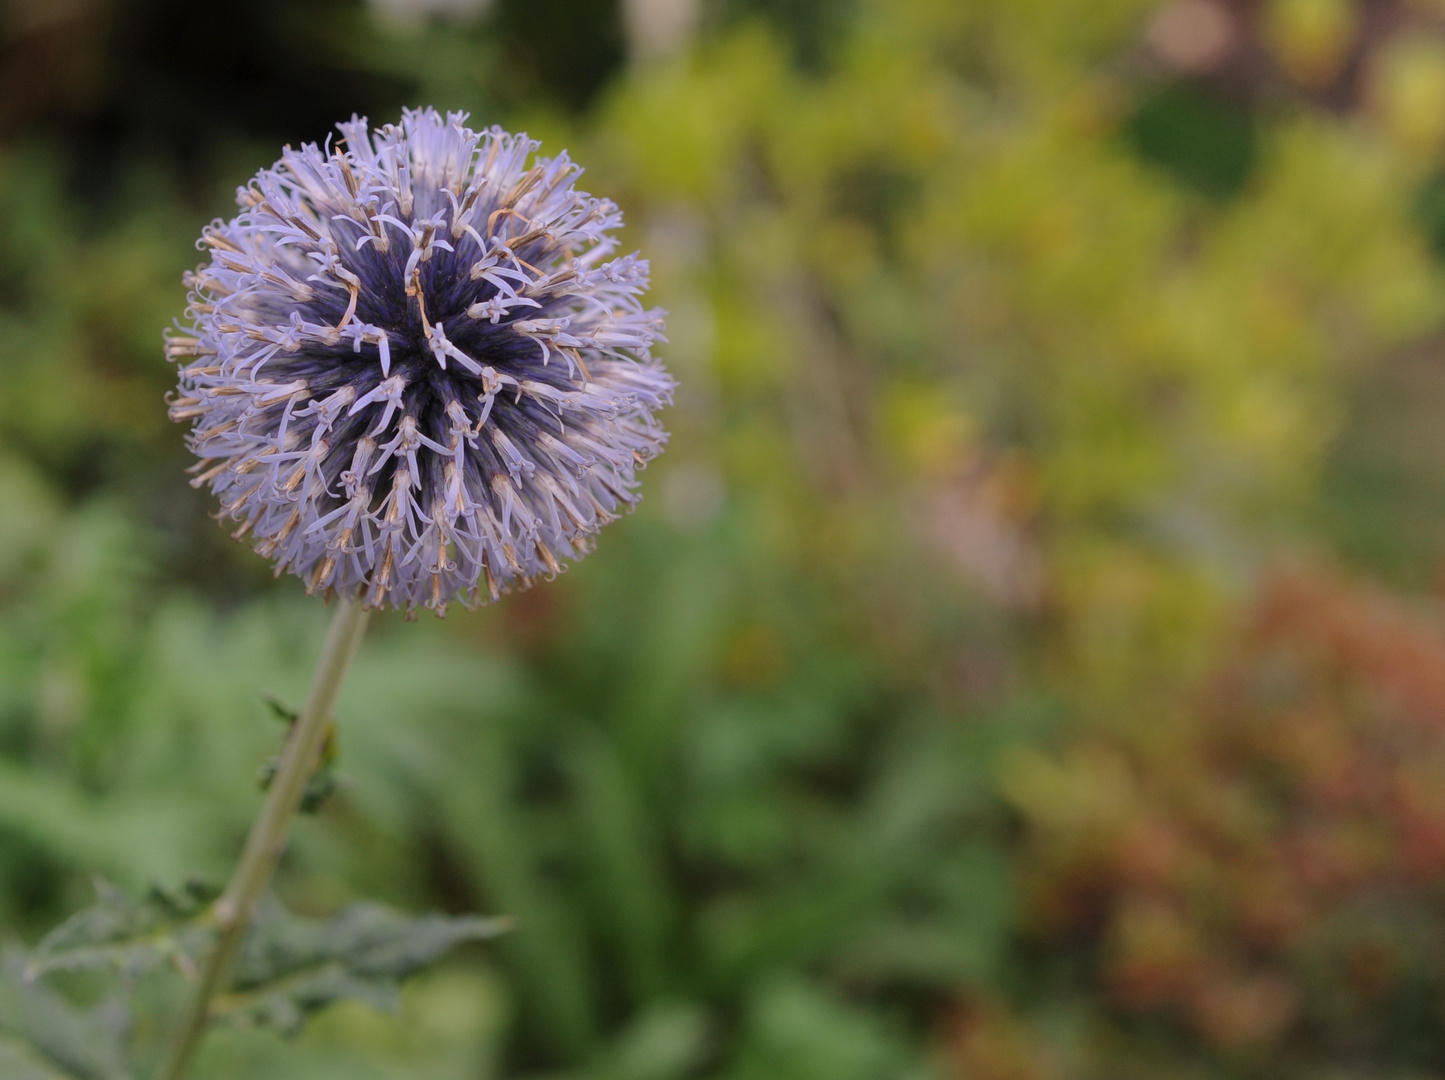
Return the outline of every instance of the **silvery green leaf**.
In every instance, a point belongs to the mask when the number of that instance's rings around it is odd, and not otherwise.
[[[234,1022],[270,1027],[293,1034],[313,1012],[342,999],[360,1000],[381,1009],[394,1008],[399,983],[461,942],[491,938],[509,929],[510,920],[430,915],[411,917],[374,903],[357,903],[328,919],[309,919],[291,914],[272,899],[262,904],[238,962],[233,992],[216,1001],[215,1014]]]
[[[81,1011],[52,989],[29,975],[23,953],[15,948],[0,958],[0,1076],[7,1080],[130,1080],[123,1053],[130,1023],[129,1012],[122,1002],[111,998],[89,1011]]]
[[[154,886],[137,901],[103,879],[96,879],[97,901],[60,924],[41,941],[30,960],[27,977],[33,978],[47,971],[109,967],[133,978],[165,962],[173,962],[184,971],[189,971],[213,934],[204,917],[217,890],[204,883],[190,880],[174,890]]]

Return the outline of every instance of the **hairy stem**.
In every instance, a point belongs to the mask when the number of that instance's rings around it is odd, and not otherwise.
[[[289,733],[262,809],[252,826],[242,856],[228,885],[212,910],[219,933],[158,1076],[160,1080],[183,1080],[209,1024],[212,999],[225,988],[258,901],[269,885],[286,844],[289,827],[301,803],[307,782],[321,753],[334,703],[369,617],[360,599],[341,599],[337,607],[303,709]]]

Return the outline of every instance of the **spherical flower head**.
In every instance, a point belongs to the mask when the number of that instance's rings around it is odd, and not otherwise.
[[[574,190],[579,170],[566,156],[533,157],[540,144],[496,128],[478,134],[463,126],[467,116],[424,109],[371,133],[364,118],[340,124],[341,144],[290,149],[238,192],[239,215],[207,226],[199,243],[211,261],[187,276],[189,325],[167,336],[166,355],[182,364],[171,418],[190,422],[196,486],[206,482],[258,551],[317,590],[362,597],[369,606],[444,610],[449,599],[481,603],[555,573],[588,551],[595,531],[638,501],[636,473],[667,441],[652,414],[669,401],[674,383],[650,350],[662,327],[662,312],[642,307],[649,266],[634,254],[617,254],[621,215],[614,203]]]

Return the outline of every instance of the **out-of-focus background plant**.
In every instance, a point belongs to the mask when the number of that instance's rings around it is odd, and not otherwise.
[[[1445,607],[1445,7],[1432,0],[973,0],[259,0],[242,8],[161,0],[8,0],[0,49],[0,930],[23,943],[90,899],[92,870],[128,887],[225,873],[257,802],[254,777],[278,735],[262,695],[298,699],[325,615],[210,520],[160,398],[174,381],[158,347],[198,230],[280,143],[318,140],[353,110],[387,122],[407,103],[459,109],[569,148],[628,213],[632,240],[651,256],[679,380],[672,449],[649,473],[645,507],[561,580],[487,610],[405,628],[380,618],[342,700],[341,794],[298,832],[279,887],[292,909],[324,915],[365,894],[408,908],[512,913],[520,928],[415,980],[395,1016],[336,1005],[291,1046],[262,1031],[220,1030],[197,1072],[224,1077],[825,1080],[1435,1076],[1445,1069]]]

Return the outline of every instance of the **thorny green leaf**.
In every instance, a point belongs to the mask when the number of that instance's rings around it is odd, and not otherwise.
[[[130,1012],[122,1000],[110,997],[88,1013],[78,1009],[53,990],[28,975],[24,954],[16,948],[0,957],[0,1076],[7,1080],[128,1080],[124,1049],[130,1026]]]
[[[340,999],[357,999],[381,1009],[395,1008],[398,983],[462,942],[492,938],[509,929],[512,920],[432,914],[413,918],[376,904],[360,903],[348,907],[329,919],[318,920],[292,915],[272,899],[262,905],[238,963],[233,992],[217,1000],[214,1010],[218,1018],[295,1033],[312,1013]]]
[[[29,958],[18,949],[6,954],[0,967],[0,1080],[126,1080],[125,1055],[130,1023],[129,1001],[140,976],[170,962],[188,976],[199,965],[214,933],[210,907],[217,890],[192,880],[174,891],[155,887],[137,901],[106,881],[96,880],[97,901],[52,931]],[[313,1013],[341,999],[358,1000],[381,1009],[395,1008],[399,983],[461,942],[493,937],[509,928],[510,920],[436,915],[410,917],[377,904],[359,902],[324,920],[293,915],[273,898],[267,898],[258,910],[239,959],[231,993],[214,1002],[215,1018],[294,1034]],[[79,1010],[40,979],[47,972],[102,969],[121,975],[107,1003],[89,1013]]]
[[[69,918],[43,938],[30,960],[26,974],[30,980],[47,971],[111,967],[128,977],[136,977],[170,960],[187,973],[212,934],[203,916],[219,890],[207,883],[191,879],[172,890],[154,884],[140,900],[134,900],[105,880],[96,878],[97,901]]]

